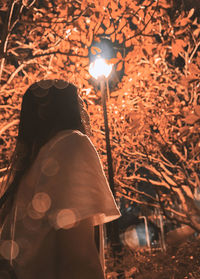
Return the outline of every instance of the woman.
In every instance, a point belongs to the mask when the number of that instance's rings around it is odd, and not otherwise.
[[[100,279],[104,278],[102,235],[102,228],[100,231],[100,248],[98,252],[94,239],[94,226],[102,227],[102,224],[118,218],[120,215],[107,182],[97,153],[89,138],[89,118],[84,108],[82,99],[78,96],[77,89],[74,85],[61,80],[43,80],[34,84],[28,89],[23,97],[17,142],[7,182],[7,190],[0,200],[2,230],[0,251],[2,258],[8,260],[18,279],[67,279]]]

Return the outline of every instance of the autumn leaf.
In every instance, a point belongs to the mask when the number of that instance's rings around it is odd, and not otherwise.
[[[81,14],[80,10],[76,9],[74,13],[74,15],[80,15]]]
[[[131,45],[131,40],[127,40],[126,42],[125,40],[125,45],[126,47],[130,47]]]
[[[109,60],[108,63],[111,64],[115,64],[120,60],[117,58],[113,58]]]
[[[83,44],[87,45],[88,41],[88,40],[85,33],[82,32],[81,35],[81,40],[83,43]]]
[[[175,57],[179,57],[178,56],[180,52],[184,52],[184,51],[183,47],[187,44],[183,41],[185,40],[177,39],[176,41],[172,41],[172,53]]]
[[[135,25],[137,28],[138,24],[138,18],[135,16],[133,16],[132,20],[131,20],[134,26]]]
[[[189,70],[191,74],[195,75],[199,75],[200,74],[200,70],[198,66],[196,64],[192,63],[190,63],[189,66]]]
[[[110,5],[113,12],[117,10],[118,10],[118,6],[117,5],[114,1],[110,1]]]
[[[193,7],[189,12],[188,16],[186,17],[191,18],[193,16],[195,9]]]
[[[194,195],[191,191],[190,187],[187,185],[182,185],[182,188],[186,195],[192,199],[194,199]]]
[[[123,34],[122,33],[118,33],[116,36],[116,39],[119,43],[120,44],[123,42],[124,38],[123,39]]]
[[[199,116],[198,116],[194,114],[188,114],[190,115],[186,116],[185,121],[186,123],[191,125],[194,124],[198,119],[199,121]]]
[[[48,37],[51,42],[54,42],[55,40],[55,38],[53,34],[51,32],[50,34],[49,32]]]
[[[110,38],[113,43],[115,42],[116,38],[116,36],[114,32],[111,36],[110,34]]]
[[[82,0],[81,6],[81,10],[85,10],[85,9],[87,6],[87,1],[86,0]]]
[[[101,26],[98,30],[98,34],[103,34],[104,32],[104,30]]]
[[[123,62],[120,62],[117,66],[116,71],[121,71],[123,66]]]
[[[180,137],[184,137],[188,135],[190,131],[188,126],[183,126],[185,127],[182,127],[179,129]]]
[[[177,30],[175,34],[177,36],[184,34],[186,32],[186,28],[182,28],[184,29]]]
[[[200,27],[198,28],[193,31],[193,35],[196,37],[198,37],[200,33]]]
[[[110,34],[114,32],[115,30],[113,25],[111,25],[105,32],[106,34]]]
[[[152,25],[150,21],[145,28],[144,32],[145,30],[145,34],[147,34],[151,32],[152,32]]]
[[[145,50],[147,51],[148,55],[152,55],[152,51],[155,47],[155,45],[151,44],[147,44],[149,45],[145,45]]]
[[[200,105],[195,105],[197,106],[194,106],[195,113],[200,117]]]
[[[94,55],[98,54],[96,53],[101,53],[101,49],[95,46],[92,46],[91,49],[91,53]]]
[[[169,177],[165,172],[161,172],[162,175],[169,185],[174,186],[176,186],[177,185],[175,181],[171,180],[173,179]]]
[[[71,62],[76,63],[77,61],[77,57],[75,56],[70,56],[70,58]]]
[[[122,59],[122,55],[121,52],[118,51],[117,53],[117,57],[119,60]]]
[[[171,8],[172,5],[167,1],[165,0],[160,0],[159,3],[159,4],[162,8],[167,9]]]
[[[127,20],[124,18],[123,17],[120,21],[118,28],[118,32],[121,31],[122,28],[127,24]]]
[[[184,26],[188,24],[189,20],[190,19],[186,17],[186,18],[181,19],[179,23],[180,26]]]
[[[111,19],[107,18],[105,19],[104,19],[103,23],[107,29],[108,28],[110,27],[110,20]]]

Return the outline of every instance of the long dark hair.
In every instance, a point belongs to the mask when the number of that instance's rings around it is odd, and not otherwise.
[[[64,88],[58,88],[53,80],[49,80],[50,85],[45,88],[40,86],[41,82],[35,83],[27,89],[23,97],[21,109],[17,140],[16,141],[16,147],[12,157],[6,183],[8,188],[0,199],[1,218],[0,225],[1,226],[10,210],[22,176],[27,172],[35,159],[41,147],[60,131],[63,130],[78,130],[85,134],[86,130],[81,117],[81,108],[77,88],[72,84],[61,81],[61,84],[64,84]]]

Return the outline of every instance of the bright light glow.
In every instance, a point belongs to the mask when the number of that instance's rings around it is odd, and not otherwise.
[[[97,79],[102,76],[105,76],[107,78],[110,74],[112,70],[112,66],[114,65],[106,63],[106,60],[102,58],[97,58],[95,61],[90,64],[89,71],[90,75],[94,77],[96,79]]]

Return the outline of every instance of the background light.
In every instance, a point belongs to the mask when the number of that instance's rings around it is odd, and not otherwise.
[[[94,62],[91,63],[89,67],[89,71],[90,75],[94,77],[96,79],[97,79],[102,76],[105,76],[107,78],[110,74],[112,70],[112,66],[113,66],[112,64],[108,64],[105,59],[101,58],[97,58]]]

